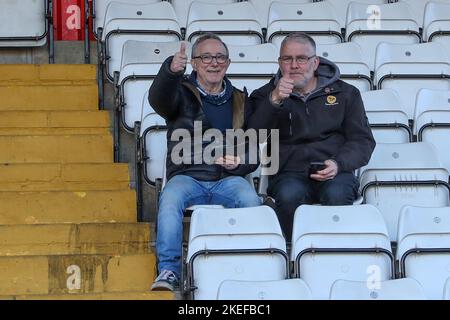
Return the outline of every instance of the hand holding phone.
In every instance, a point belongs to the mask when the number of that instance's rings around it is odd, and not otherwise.
[[[322,170],[326,168],[328,166],[323,162],[311,162],[309,168],[309,175],[317,173],[317,172]]]
[[[324,181],[332,179],[338,174],[339,169],[336,161],[329,159],[322,162],[310,162],[309,177],[312,179],[318,181]]]

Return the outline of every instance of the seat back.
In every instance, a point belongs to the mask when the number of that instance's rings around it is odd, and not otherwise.
[[[416,143],[384,143],[377,144],[368,165],[360,169],[360,191],[364,198],[364,202],[376,206],[382,213],[387,225],[391,241],[396,241],[398,219],[401,208],[405,205],[411,205],[435,207],[447,206],[449,202],[448,172],[443,166],[433,145],[423,142]]]
[[[224,3],[220,4],[212,3],[193,2],[190,7],[189,11],[185,38],[192,43],[202,34],[206,32],[212,32],[220,36],[225,43],[232,45],[252,45],[264,43],[262,32],[262,28],[260,24],[255,10],[251,3],[247,2],[229,3]]]
[[[335,13],[341,26],[344,28],[346,24],[346,20],[348,7],[350,3],[354,1],[355,0],[322,0],[329,3],[333,5],[335,10]],[[356,2],[360,3],[364,3],[368,5],[377,5],[384,4],[388,3],[388,0],[359,0]]]
[[[47,14],[48,2],[47,0],[23,0],[19,1],[1,1],[0,20],[0,47],[36,47],[45,45],[47,40],[47,35],[49,31],[46,15]]]
[[[406,112],[403,110],[400,99],[395,90],[389,89],[381,89],[383,90],[378,90],[363,92],[361,94],[366,112],[372,132],[377,143],[409,143],[412,137]]]
[[[421,28],[424,28],[427,24],[427,23],[423,21],[426,20],[426,7],[428,3],[450,3],[448,0],[398,0],[398,2],[403,2],[409,5],[416,21]],[[427,39],[424,33],[424,40],[427,41]]]
[[[425,41],[436,41],[446,45],[449,51],[450,47],[450,2],[446,1],[436,2],[434,0],[427,3],[426,6],[424,16],[424,28],[423,37]]]
[[[92,0],[92,15],[93,21],[92,26],[94,37],[97,38],[98,34],[97,35],[98,28],[103,27],[107,8],[111,2],[121,2],[117,0]],[[140,4],[146,4],[158,2],[162,0],[128,0],[127,3]]]
[[[128,40],[135,40],[159,42],[174,42],[181,39],[181,31],[173,7],[167,2],[160,2],[148,4],[131,4],[127,3],[111,2],[107,7],[103,29],[102,38],[102,42],[105,49],[106,64],[106,73],[109,80],[113,80],[114,71],[120,71],[120,67],[123,47],[124,43]]]
[[[414,122],[414,132],[417,136],[418,141],[423,141],[431,143],[436,147],[436,150],[445,168],[450,171],[450,151],[448,147],[448,138],[450,134],[450,90],[421,89],[417,95]]]
[[[321,44],[332,44],[342,42],[341,26],[337,20],[333,5],[326,2],[304,3],[290,3],[274,2],[270,5],[267,32],[267,41],[273,43],[279,48],[284,37],[288,34],[295,31],[300,30],[312,36],[316,43]]]
[[[304,281],[300,279],[285,279],[287,280],[267,281],[248,281],[226,280],[221,283],[218,290],[217,300],[311,300],[311,294],[310,290]]]
[[[362,92],[371,90],[373,85],[371,78],[369,63],[363,55],[360,47],[357,43],[351,42],[344,43],[323,45],[317,45],[316,54],[334,62],[339,68],[341,74],[340,79],[355,86]]]
[[[408,278],[400,279],[384,281],[360,281],[338,280],[333,283],[330,293],[330,300],[425,300],[426,298],[423,288],[416,280]]]
[[[377,49],[376,56],[374,81],[378,89],[390,88],[396,90],[400,97],[403,106],[407,112],[409,119],[413,119],[416,95],[420,89],[424,88],[444,90],[450,90],[450,59],[449,55],[441,44],[432,42],[423,44],[409,45],[404,45],[385,43],[380,43]]]
[[[401,276],[416,279],[423,287],[426,295],[428,299],[442,299],[446,282],[450,275],[450,271],[448,267],[450,256],[450,207],[446,207],[436,208],[405,206],[400,213],[398,232],[398,247],[396,256],[399,263]]]
[[[176,14],[179,22],[180,23],[180,27],[185,28],[187,27],[187,23],[188,15],[190,7],[193,2],[198,2],[212,4],[217,4],[230,3],[237,2],[237,0],[170,0],[170,2],[174,8]]]
[[[267,29],[268,21],[269,10],[271,3],[276,1],[274,0],[246,0],[251,3],[252,3],[255,8],[258,17],[262,27]],[[277,2],[292,3],[297,3],[295,4],[304,3],[309,3],[313,1],[311,0],[276,0]]]
[[[240,89],[246,88],[249,94],[254,90],[266,84],[278,70],[278,51],[275,46],[269,43],[264,44],[243,46],[229,46],[229,51],[231,62],[226,74],[234,86]]]
[[[288,275],[288,265],[285,241],[275,212],[267,206],[233,209],[213,209],[201,208],[193,212],[191,219],[187,257],[188,267],[188,278],[189,286],[195,299],[216,299],[219,285],[225,280],[271,281],[286,279]]]
[[[294,263],[297,278],[303,279],[311,289],[313,299],[328,299],[331,286],[338,279],[365,281],[371,273],[380,281],[388,280],[394,276],[393,261],[387,229],[382,216],[378,209],[371,205],[339,206],[324,206],[302,205],[295,211],[292,240],[291,259]]]
[[[383,41],[392,43],[405,44],[412,44],[419,43],[421,39],[419,31],[419,27],[408,5],[404,3],[398,3],[371,5],[355,2],[351,2],[348,8],[346,26],[346,41],[350,41],[358,43],[367,59],[373,63],[369,66],[374,70],[375,53],[378,44]]]

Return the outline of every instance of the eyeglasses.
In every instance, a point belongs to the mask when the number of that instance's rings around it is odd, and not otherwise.
[[[228,57],[227,55],[219,54],[215,56],[213,56],[209,54],[204,54],[192,58],[195,59],[201,59],[202,63],[207,64],[213,63],[212,62],[215,58],[218,64],[223,64],[227,62],[228,61]]]
[[[290,56],[285,56],[279,57],[279,61],[284,64],[293,64],[291,63],[295,60],[296,63],[302,65],[307,63],[310,59],[315,57],[317,55],[313,55],[309,57],[307,56],[298,56],[294,57]]]

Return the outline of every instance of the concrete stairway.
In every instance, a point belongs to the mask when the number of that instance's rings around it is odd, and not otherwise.
[[[129,188],[128,164],[113,164],[113,145],[108,112],[98,111],[97,102],[96,70],[93,65],[1,65],[0,71],[0,299],[173,299],[173,294],[149,292],[150,286],[156,275],[156,258],[150,246],[150,227],[147,223],[136,223],[136,194]]]

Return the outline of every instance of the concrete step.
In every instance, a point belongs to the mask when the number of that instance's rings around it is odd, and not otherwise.
[[[146,223],[94,223],[90,224],[61,224],[39,225],[0,225],[0,256],[57,255],[86,254],[109,254],[114,255],[137,254],[141,254],[150,252],[149,246],[150,238],[150,224]]]
[[[175,294],[171,292],[167,291],[145,291],[141,292],[125,292],[109,293],[87,294],[76,294],[54,295],[39,295],[17,296],[0,296],[0,300],[175,300]]]
[[[0,67],[0,85],[3,83],[66,83],[71,84],[89,81],[90,82],[96,82],[96,65],[59,65],[55,64],[41,65],[24,64],[26,65],[6,64],[2,64]]]
[[[40,224],[63,223],[119,222],[136,222],[136,198],[134,190],[120,190],[118,191],[89,191],[67,192],[0,192],[0,224],[6,225],[17,224]]]
[[[31,136],[29,135],[38,136],[61,135],[106,135],[111,134],[111,130],[108,128],[0,128],[0,136]]]
[[[90,85],[38,85],[14,86],[10,85],[6,86],[0,86],[0,111],[39,110],[98,110],[98,87],[94,84]]]
[[[94,293],[140,291],[148,291],[156,273],[156,259],[153,253],[133,255],[58,255],[15,257],[0,257],[0,295],[5,296],[30,295],[62,295],[71,293],[75,294]]]
[[[113,143],[111,135],[70,135],[66,136],[0,136],[0,163],[56,163],[60,162],[67,163],[104,163],[113,162]]]
[[[15,128],[25,129],[38,128],[78,128],[82,129],[91,128],[110,128],[110,119],[108,111],[0,111],[0,128],[6,132],[10,129]]]
[[[128,164],[122,163],[99,163],[73,164],[44,163],[40,164],[0,164],[0,191],[69,191],[92,190],[128,190],[130,187],[130,181]]]

